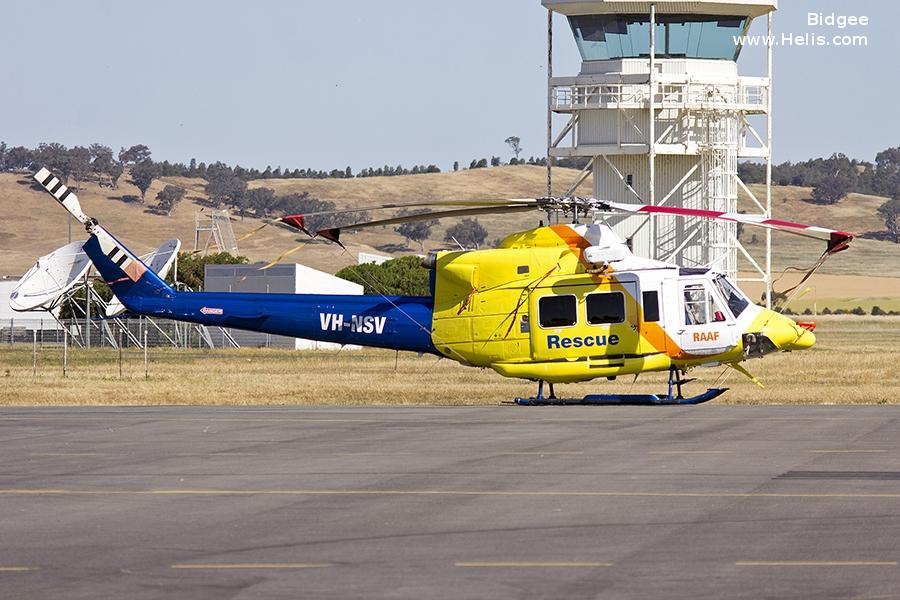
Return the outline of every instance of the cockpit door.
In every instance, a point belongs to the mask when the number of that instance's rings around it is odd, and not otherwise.
[[[725,352],[736,344],[737,329],[735,321],[708,281],[701,279],[679,281],[682,321],[678,329],[679,344],[684,351],[693,355],[710,355]]]

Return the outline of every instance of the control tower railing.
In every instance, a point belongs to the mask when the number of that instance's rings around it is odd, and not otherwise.
[[[766,78],[750,77],[738,77],[733,82],[704,82],[675,77],[659,75],[655,103],[657,109],[717,110],[741,112],[748,114],[764,114],[768,108],[769,83]],[[596,109],[648,109],[650,105],[649,88],[645,76],[585,76],[577,77],[555,78],[551,80],[551,107],[554,112],[563,113]]]

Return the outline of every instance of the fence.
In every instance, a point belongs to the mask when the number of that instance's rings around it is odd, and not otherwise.
[[[294,339],[280,336],[239,331],[162,319],[139,317],[123,319],[91,319],[87,328],[84,319],[64,319],[57,321],[51,318],[36,318],[30,316],[0,321],[0,345],[17,344],[36,344],[39,348],[61,346],[67,342],[70,346],[95,348],[142,347],[145,336],[148,347],[207,348],[263,347],[268,348],[295,348]]]

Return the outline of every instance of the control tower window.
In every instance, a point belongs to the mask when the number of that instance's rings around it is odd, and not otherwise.
[[[656,56],[662,58],[690,58],[736,60],[740,51],[739,37],[745,33],[750,20],[736,16],[689,15],[657,15],[655,47]],[[584,15],[568,17],[583,61],[649,57],[649,15]]]

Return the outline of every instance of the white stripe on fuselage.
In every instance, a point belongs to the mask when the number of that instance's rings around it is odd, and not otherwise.
[[[342,331],[349,328],[350,332],[382,335],[386,322],[386,317],[382,316],[361,316],[353,315],[347,320],[343,314],[329,313],[320,313],[320,323],[322,331]]]

